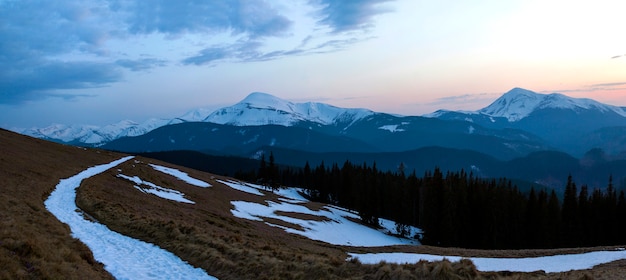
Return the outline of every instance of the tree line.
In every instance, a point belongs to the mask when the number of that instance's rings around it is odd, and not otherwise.
[[[423,244],[450,247],[493,249],[548,248],[626,244],[626,200],[622,191],[617,192],[610,179],[606,190],[596,189],[590,191],[587,186],[577,187],[570,175],[561,200],[554,190],[532,188],[529,192],[523,193],[507,179],[491,179],[479,178],[463,170],[455,172],[443,172],[437,167],[419,177],[414,172],[406,175],[402,163],[396,172],[378,170],[376,165],[356,164],[346,161],[341,167],[335,163],[327,167],[323,162],[318,166],[312,168],[308,163],[302,168],[280,168],[274,164],[274,157],[270,153],[270,163],[262,157],[260,170],[255,174],[237,174],[247,180],[255,180],[276,189],[279,185],[303,188],[310,200],[333,204],[358,211],[363,223],[378,227],[379,218],[394,220],[400,232],[408,226],[416,226],[425,232],[420,238]]]

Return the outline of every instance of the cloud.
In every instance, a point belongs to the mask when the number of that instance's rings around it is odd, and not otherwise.
[[[379,4],[390,1],[391,0],[356,0],[346,1],[324,0],[311,0],[310,4],[321,6],[318,14],[322,17],[318,22],[318,24],[330,27],[333,33],[338,33],[355,30],[366,29],[373,26],[373,18],[377,15],[391,11],[388,9],[380,8]]]
[[[110,16],[106,9],[102,9],[85,1],[10,1],[0,2],[0,17],[2,21],[0,28],[0,50],[4,54],[37,56],[62,53],[79,49],[86,52],[97,52],[109,32],[106,28]]]
[[[166,66],[168,61],[152,58],[145,58],[143,59],[118,59],[115,63],[120,66],[128,69],[132,71],[143,71],[148,70],[155,67]]]
[[[207,65],[214,66],[219,62],[229,61],[234,62],[252,62],[273,60],[288,56],[314,54],[326,53],[340,51],[345,49],[349,46],[365,40],[371,39],[372,37],[361,39],[355,37],[344,39],[331,39],[311,47],[306,48],[303,43],[292,49],[278,50],[264,52],[260,49],[265,45],[258,41],[250,41],[242,40],[236,43],[229,45],[216,45],[203,49],[197,54],[182,60],[183,65]],[[306,37],[305,40],[311,40]]]
[[[613,87],[626,85],[626,82],[612,82],[614,83],[609,83],[593,84],[588,87]]]
[[[125,10],[129,16],[126,20],[129,32],[145,34],[156,32],[174,35],[180,35],[186,33],[204,33],[229,31],[235,34],[244,34],[252,38],[282,35],[290,28],[292,22],[273,8],[265,1],[227,0],[216,0],[210,1],[200,0],[182,1],[156,0],[154,1],[114,1],[115,9]]]
[[[99,87],[105,86],[120,80],[122,76],[119,70],[115,65],[108,63],[84,62],[66,62],[43,60],[31,60],[20,64],[21,67],[13,67],[0,71],[0,104],[20,104],[29,101],[51,97],[61,97],[65,99],[71,99],[71,95],[55,93],[54,90],[71,89],[81,89]]]
[[[122,70],[143,71],[170,65],[169,61],[160,59],[159,53],[149,53],[149,59],[138,55],[121,55],[125,50],[114,49],[132,40],[140,41],[155,34],[162,35],[156,37],[174,40],[190,35],[201,40],[227,35],[221,44],[205,46],[189,57],[189,48],[167,57],[188,56],[181,60],[183,65],[214,65],[219,62],[237,62],[264,61],[299,55],[314,54],[338,51],[367,39],[345,31],[364,30],[373,26],[373,17],[386,11],[378,5],[389,0],[334,1],[326,0],[311,0],[307,3],[317,9],[319,20],[316,27],[327,26],[333,31],[319,37],[319,28],[302,32],[300,42],[292,47],[268,45],[268,38],[294,37],[293,22],[272,1],[226,0],[194,0],[180,1],[158,0],[149,1],[129,0],[40,1],[34,0],[0,1],[0,99],[0,104],[20,104],[25,101],[51,97],[71,98],[61,91],[109,86],[124,79]],[[139,44],[128,48],[136,49]]]
[[[454,96],[447,96],[436,99],[430,102],[425,105],[443,105],[458,104],[462,104],[483,103],[493,101],[494,97],[502,93],[473,93],[471,94],[466,94]]]
[[[66,1],[45,1],[24,0],[0,2],[0,80],[0,104],[20,104],[28,100],[34,100],[53,96],[69,98],[55,91],[106,86],[122,80],[121,68],[126,68],[132,71],[143,71],[167,65],[167,61],[155,58],[134,58],[116,59],[107,48],[106,41],[114,38],[122,40],[138,34],[162,33],[172,38],[190,33],[215,34],[222,32],[241,35],[249,40],[271,36],[281,36],[291,27],[291,21],[281,15],[265,1],[232,1],[228,0],[206,1],[120,1],[116,0]],[[256,53],[248,54],[255,49],[253,41],[235,51],[238,57],[257,57]],[[219,55],[207,50],[198,60],[211,60],[210,55]]]
[[[241,41],[231,45],[217,45],[206,48],[202,50],[196,55],[186,58],[181,62],[186,65],[192,64],[195,65],[201,65],[212,64],[216,61],[229,59],[233,60],[250,61],[255,60],[261,55],[258,50],[261,45],[261,43],[254,41]]]
[[[71,58],[57,58],[72,53],[81,53],[85,56],[100,56],[103,52],[102,43],[111,31],[106,28],[110,27],[108,12],[94,2],[78,1],[25,1],[8,1],[0,2],[0,17],[3,21],[0,25],[0,93],[0,104],[20,104],[26,101],[40,99],[54,96],[66,99],[71,98],[66,94],[55,93],[54,90],[101,87],[117,81],[122,77],[116,66],[110,63]]]

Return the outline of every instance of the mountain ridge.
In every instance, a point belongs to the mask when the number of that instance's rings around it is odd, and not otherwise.
[[[340,134],[349,135],[358,139],[365,137],[378,142],[386,142],[390,139],[397,139],[389,143],[402,143],[400,137],[415,137],[418,141],[421,133],[431,134],[435,131],[442,131],[437,126],[451,126],[447,130],[462,138],[467,134],[479,133],[496,136],[504,139],[513,140],[510,136],[517,134],[517,141],[531,138],[533,143],[525,143],[527,152],[553,147],[577,156],[581,155],[591,148],[603,148],[614,154],[626,151],[626,146],[622,145],[616,135],[602,128],[611,127],[626,127],[626,109],[584,98],[573,98],[557,93],[543,94],[520,88],[513,88],[484,108],[476,111],[455,111],[441,110],[422,116],[408,117],[376,112],[360,108],[342,108],[323,103],[310,102],[298,103],[288,101],[266,93],[253,92],[236,104],[210,112],[202,108],[191,110],[179,117],[170,119],[150,119],[142,123],[124,121],[103,127],[70,125],[54,125],[40,129],[34,128],[15,132],[54,141],[82,146],[100,146],[123,137],[141,136],[159,127],[188,122],[203,122],[234,126],[255,126],[276,125],[289,127],[296,126],[334,135]],[[443,120],[438,124],[424,121],[429,118]],[[575,138],[587,139],[574,143],[570,140]],[[512,143],[503,142],[504,146]],[[397,148],[406,146],[401,144]],[[513,151],[513,155],[520,151]]]

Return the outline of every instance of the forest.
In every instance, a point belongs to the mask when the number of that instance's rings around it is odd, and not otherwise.
[[[421,228],[425,232],[419,237],[424,245],[486,249],[519,249],[576,247],[626,244],[626,200],[622,191],[617,192],[610,177],[606,189],[590,189],[584,185],[578,188],[570,175],[561,197],[555,191],[542,188],[533,188],[524,194],[506,178],[492,179],[478,178],[464,170],[444,172],[436,168],[420,176],[413,172],[406,174],[402,163],[396,172],[378,170],[375,163],[370,166],[366,164],[354,164],[347,161],[340,167],[337,163],[327,167],[323,162],[318,166],[312,168],[308,163],[302,168],[278,167],[274,162],[274,158],[271,153],[267,162],[263,156],[258,172],[236,174],[240,178],[254,181],[274,189],[280,186],[299,187],[305,189],[305,194],[312,200],[337,205],[358,211],[363,223],[376,227],[380,217],[396,221],[396,226],[400,233],[409,225]]]

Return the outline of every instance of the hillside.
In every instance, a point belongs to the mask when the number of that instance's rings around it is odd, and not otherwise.
[[[382,245],[358,247],[347,245],[339,239],[329,239],[329,233],[305,237],[308,231],[301,227],[307,224],[323,225],[331,220],[352,228],[352,234],[345,235],[348,242],[355,243],[360,239],[353,239],[378,231],[367,229],[350,219],[348,213],[325,205],[298,200],[294,193],[283,192],[271,193],[253,185],[239,183],[227,178],[140,157],[136,157],[82,181],[77,191],[76,203],[90,220],[104,224],[118,233],[155,244],[219,279],[322,279],[368,279],[450,277],[455,274],[465,278],[540,278],[544,279],[579,278],[584,275],[606,278],[611,275],[619,275],[622,261],[602,265],[591,270],[550,273],[479,272],[469,261],[406,264],[398,265],[390,263],[366,265],[354,259],[346,261],[349,252],[355,254],[389,252],[417,253],[445,256],[483,257],[489,260],[499,257],[531,257],[605,250],[614,248],[502,251],[468,250],[407,245],[386,246]],[[70,236],[70,229],[44,208],[44,203],[62,178],[70,178],[92,166],[113,162],[126,156],[118,153],[60,145],[0,130],[0,176],[4,179],[0,197],[0,262],[2,266],[0,278],[19,279],[45,278],[106,279],[111,277],[86,246]],[[209,188],[194,186],[173,176],[171,170],[179,170],[200,181],[210,184]],[[158,186],[169,195],[178,193],[193,203],[181,202],[154,195],[159,189],[150,185]],[[365,238],[369,242],[375,238]]]

